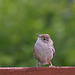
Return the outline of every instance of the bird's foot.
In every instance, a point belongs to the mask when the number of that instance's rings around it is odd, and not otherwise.
[[[40,66],[37,65],[34,67],[38,68]]]
[[[56,67],[52,65],[51,61],[50,63],[51,65],[48,67]]]
[[[52,68],[52,67],[56,67],[52,65],[48,66]]]
[[[35,67],[38,69],[39,65],[37,63]]]

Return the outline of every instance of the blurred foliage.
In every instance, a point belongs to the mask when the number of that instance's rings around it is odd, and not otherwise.
[[[33,48],[35,43],[37,39],[36,35],[35,35],[36,33],[41,34],[49,34],[54,42],[54,44],[56,52],[55,56],[52,60],[53,65],[58,66],[75,66],[75,0],[0,0],[0,66],[3,67],[29,67],[34,66],[36,65],[36,61],[33,56]]]

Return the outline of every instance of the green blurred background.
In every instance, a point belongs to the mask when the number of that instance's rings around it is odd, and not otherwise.
[[[0,67],[32,67],[36,65],[36,61],[33,56],[33,48],[35,43],[37,39],[36,33],[41,34],[49,34],[54,42],[54,44],[56,52],[55,56],[52,60],[53,65],[56,66],[75,66],[75,0],[0,0]]]

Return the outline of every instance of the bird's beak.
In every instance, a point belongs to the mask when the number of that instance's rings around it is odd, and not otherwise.
[[[36,33],[36,34],[39,38],[40,35]]]

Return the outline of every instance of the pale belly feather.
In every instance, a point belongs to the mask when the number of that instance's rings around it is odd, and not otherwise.
[[[53,58],[53,52],[47,44],[42,44],[40,45],[37,43],[35,45],[36,48],[35,49],[34,55],[37,60],[39,59],[39,64],[49,64],[50,61]],[[38,57],[36,58],[36,57]],[[36,54],[35,54],[36,53]],[[36,55],[36,56],[35,55]],[[38,58],[38,59],[37,59]]]

